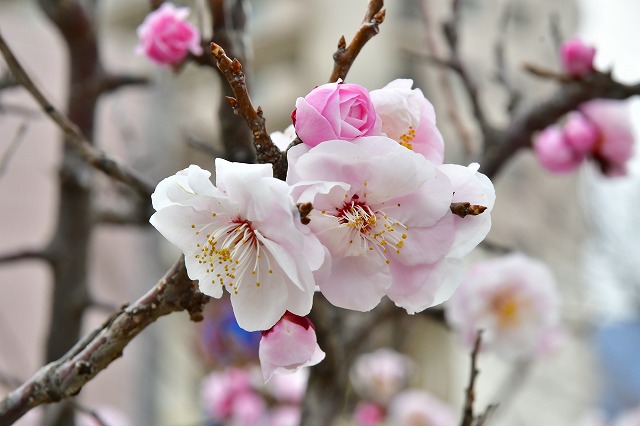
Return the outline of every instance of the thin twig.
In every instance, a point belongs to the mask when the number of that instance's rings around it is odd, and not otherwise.
[[[463,415],[461,423],[461,426],[472,426],[475,418],[473,407],[475,396],[475,381],[479,372],[477,365],[477,357],[481,347],[482,335],[482,331],[478,331],[473,349],[470,358],[470,364],[471,368],[469,382],[466,392],[465,402],[463,409]]]
[[[0,158],[0,177],[4,174],[13,155],[21,141],[23,140],[25,135],[28,128],[27,122],[25,121],[20,124],[20,125],[16,133],[1,157]]]
[[[458,47],[459,35],[459,26],[461,18],[461,0],[452,0],[451,18],[443,24],[443,32],[450,50],[450,57],[440,65],[446,65],[451,69],[457,73],[467,94],[472,110],[474,116],[479,125],[485,144],[494,137],[495,130],[486,117],[484,110],[480,102],[480,98],[478,86],[464,64],[461,58]]]
[[[438,86],[443,96],[447,110],[447,114],[456,130],[458,137],[461,142],[466,157],[473,155],[472,137],[470,132],[467,128],[460,114],[460,109],[449,77],[449,73],[443,70],[438,70]],[[435,30],[436,26],[432,20],[429,8],[430,1],[426,0],[420,2],[422,12],[422,16],[426,32],[426,44],[431,54],[435,57],[440,57],[442,53],[440,51],[439,46],[436,40]]]
[[[186,138],[187,145],[210,156],[214,158],[223,157],[222,151],[210,144],[202,141],[191,135],[186,135],[185,140]]]
[[[101,150],[91,145],[75,124],[64,114],[50,103],[28,75],[15,56],[0,33],[0,50],[9,68],[16,79],[32,96],[50,118],[54,121],[77,150],[82,159],[90,165],[111,177],[129,186],[138,192],[142,196],[148,199],[153,191],[154,186],[138,175],[138,173],[126,167],[114,159],[108,156]]]
[[[85,384],[123,354],[124,349],[132,339],[159,317],[175,312],[186,310],[194,321],[202,320],[202,308],[210,298],[197,291],[197,284],[188,278],[183,259],[180,259],[150,291],[130,306],[122,308],[110,316],[103,325],[83,338],[61,358],[43,367],[19,387],[8,394],[0,403],[0,424],[4,425],[13,423],[31,409],[42,404],[60,401],[77,395]]]
[[[385,10],[381,10],[384,5],[384,0],[370,0],[362,25],[347,47],[344,35],[339,39],[337,51],[333,54],[334,64],[334,68],[328,81],[333,82],[343,79],[344,81],[355,59],[365,44],[379,32],[379,25],[385,20]]]
[[[507,0],[502,14],[499,21],[497,36],[494,47],[494,57],[496,65],[496,80],[503,86],[507,93],[509,98],[507,109],[509,113],[513,113],[522,99],[522,94],[514,84],[509,75],[507,68],[505,53],[507,36],[506,35],[508,24],[512,14],[512,0]]]
[[[0,256],[0,264],[10,263],[19,261],[34,260],[38,260],[51,261],[51,254],[44,250],[23,250],[25,251],[16,252],[8,255]]]
[[[226,78],[233,90],[235,98],[228,97],[227,100],[230,105],[245,121],[251,130],[256,151],[258,163],[272,163],[274,170],[274,176],[280,179],[284,179],[286,175],[287,165],[286,158],[272,141],[266,128],[262,109],[259,107],[255,110],[249,96],[241,63],[237,59],[231,60],[220,46],[212,42],[211,45],[211,51],[217,62],[218,68]]]

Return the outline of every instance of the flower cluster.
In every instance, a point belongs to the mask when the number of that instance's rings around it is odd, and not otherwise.
[[[274,178],[271,165],[252,165],[216,160],[216,185],[209,180],[210,173],[194,165],[160,182],[151,199],[156,212],[150,222],[170,241],[183,251],[189,276],[199,281],[201,292],[220,299],[225,287],[230,294],[232,306],[239,325],[248,331],[265,330],[259,349],[266,381],[275,372],[292,372],[301,366],[316,364],[324,355],[317,346],[313,325],[304,316],[310,312],[316,286],[334,306],[361,311],[373,310],[385,295],[411,314],[448,300],[462,276],[462,257],[472,250],[489,232],[495,195],[492,183],[473,164],[467,167],[443,163],[444,145],[436,125],[433,107],[410,80],[397,80],[371,93],[356,84],[331,83],[318,87],[297,102],[293,117],[295,134],[304,142],[288,150],[288,172],[285,183]],[[467,203],[482,214],[462,217],[453,213],[452,204]],[[283,146],[295,136],[293,130],[279,136]]]
[[[350,376],[355,391],[363,399],[357,404],[353,416],[354,423],[358,426],[378,426],[384,424],[403,426],[419,425],[452,426],[456,424],[454,414],[448,406],[426,391],[415,388],[407,388],[410,373],[414,368],[413,362],[404,355],[391,349],[383,348],[370,353],[360,355],[353,364]]]
[[[559,326],[560,302],[554,278],[545,264],[520,254],[514,254],[504,257],[478,262],[471,266],[461,286],[448,303],[446,311],[446,318],[450,325],[459,333],[464,344],[469,348],[473,347],[478,331],[482,329],[482,348],[492,350],[507,360],[528,359],[543,355],[556,347],[563,335]]]
[[[299,424],[301,416],[301,410],[300,405],[307,386],[308,370],[301,370],[294,374],[283,376],[276,376],[268,385],[264,385],[253,367],[249,366],[245,368],[229,367],[225,369],[212,372],[203,379],[201,386],[201,402],[207,417],[217,425],[250,426],[294,426]]]
[[[543,130],[533,142],[534,151],[542,165],[550,171],[557,173],[564,173],[576,169],[585,159],[590,158],[596,162],[603,173],[608,176],[618,176],[626,174],[626,164],[632,155],[634,140],[627,104],[621,101],[598,99],[580,105],[579,110],[571,113],[563,126],[553,125]]]

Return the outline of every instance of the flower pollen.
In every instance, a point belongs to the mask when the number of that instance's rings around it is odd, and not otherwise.
[[[373,209],[360,199],[359,194],[352,195],[350,202],[345,201],[342,207],[336,210],[337,212],[335,216],[338,220],[340,226],[348,228],[350,233],[349,244],[353,244],[354,240],[359,242],[363,250],[376,251],[384,255],[391,250],[395,250],[399,255],[408,235],[403,232],[409,229],[401,223],[391,219],[382,211]]]
[[[413,150],[413,146],[411,142],[414,138],[415,140],[416,134],[415,129],[411,126],[410,126],[407,132],[401,135],[398,142],[403,146],[411,150]]]
[[[516,326],[520,323],[520,312],[522,307],[523,307],[521,302],[512,291],[507,290],[503,290],[494,295],[489,305],[493,313],[497,317],[498,328],[503,329],[510,328]]]
[[[218,283],[223,286],[227,286],[229,291],[238,294],[240,283],[246,280],[246,277],[253,277],[256,286],[260,287],[260,271],[261,263],[266,263],[266,268],[272,273],[271,267],[268,256],[262,256],[267,251],[262,249],[262,244],[258,239],[250,221],[239,218],[228,221],[220,221],[211,223],[195,233],[198,235],[208,227],[216,225],[216,229],[211,233],[206,234],[207,241],[203,244],[196,244],[200,253],[195,255],[199,263],[207,266],[206,273],[216,273],[215,278],[211,280],[212,285]]]

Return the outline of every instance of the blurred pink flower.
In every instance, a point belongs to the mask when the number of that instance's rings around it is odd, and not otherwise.
[[[574,151],[575,155],[585,157],[593,151],[600,137],[600,133],[598,129],[591,120],[590,120],[583,114],[579,112],[572,112],[569,116],[562,130],[566,142],[570,149]]]
[[[436,126],[436,119],[434,107],[426,98],[420,89],[411,89],[413,81],[409,79],[397,79],[387,84],[384,88],[372,91],[370,95],[378,115],[382,121],[382,130],[387,136],[414,151],[423,155],[434,164],[442,164],[444,157],[444,145],[442,136]]]
[[[370,402],[359,402],[356,407],[354,413],[353,420],[356,426],[379,426],[383,421],[385,416],[385,412],[384,408],[377,404]]]
[[[618,176],[626,174],[626,164],[633,154],[635,140],[632,127],[630,113],[627,103],[623,101],[603,99],[597,99],[580,105],[579,110],[586,118],[592,122],[599,132],[599,137],[592,152],[592,156],[600,167],[603,173],[609,176]]]
[[[306,391],[309,374],[309,370],[305,368],[302,368],[292,374],[275,374],[267,384],[267,389],[272,396],[281,402],[294,403],[298,403],[302,401]]]
[[[533,141],[533,148],[536,155],[541,164],[548,170],[555,173],[566,173],[574,170],[580,165],[585,156],[577,153],[572,148],[560,127],[554,125],[546,128],[539,133]]]
[[[178,63],[184,59],[189,51],[197,56],[203,52],[200,42],[199,30],[186,20],[189,13],[189,8],[177,8],[171,3],[163,3],[159,8],[148,15],[137,30],[139,42],[135,52],[143,54],[153,61],[160,65],[170,65]]]
[[[301,412],[301,408],[299,406],[291,405],[286,405],[275,408],[272,412],[267,426],[298,426],[300,423],[302,413]]]
[[[471,265],[461,285],[451,299],[446,310],[447,321],[460,335],[465,346],[472,348],[478,330],[483,330],[482,349],[491,349],[504,358],[509,360],[533,358],[554,347],[550,342],[558,331],[560,316],[560,301],[553,275],[547,266],[543,263],[520,254],[514,254],[506,256],[478,262]]]
[[[592,72],[594,70],[593,63],[596,51],[595,47],[587,44],[578,38],[573,38],[563,43],[560,49],[560,54],[562,65],[565,70],[570,76],[577,77],[581,77]]]
[[[269,381],[274,374],[291,374],[306,366],[316,365],[324,359],[325,354],[318,345],[314,326],[308,318],[297,316],[287,311],[280,320],[270,329],[262,332],[259,350],[259,357],[265,382]]]
[[[160,182],[152,196],[152,204],[157,211],[150,219],[150,223],[185,254],[185,262],[190,279],[198,279],[201,292],[219,299],[225,287],[229,291],[235,316],[240,327],[248,331],[265,330],[273,326],[287,310],[303,316],[310,312],[315,286],[312,272],[323,261],[324,252],[318,241],[301,224],[287,184],[273,177],[271,165],[234,163],[219,158],[215,161],[217,187],[209,181],[210,173],[194,165]],[[317,244],[317,251],[311,248]]]
[[[640,406],[635,408],[627,411],[621,414],[615,421],[614,426],[640,426]]]
[[[296,102],[296,109],[292,115],[296,132],[302,142],[312,147],[329,140],[352,140],[364,136],[381,134],[381,122],[370,99],[368,91],[364,87],[354,84],[344,84],[338,82],[321,85],[315,88],[304,98],[300,97]]]
[[[410,313],[414,313],[444,301],[441,291],[448,295],[459,279],[460,260],[446,257],[455,237],[454,219],[450,209],[453,192],[449,179],[423,156],[406,149],[385,136],[359,138],[358,144],[342,141],[328,141],[310,149],[299,145],[289,150],[289,172],[287,180],[293,187],[293,195],[297,202],[311,202],[314,208],[308,217],[311,219],[309,227],[332,256],[325,275],[316,277],[320,290],[331,303],[339,307],[363,311],[367,311],[375,307],[385,294]]]
[[[388,415],[390,425],[399,426],[455,426],[456,422],[455,417],[450,407],[445,404],[427,392],[422,390],[414,389],[404,391],[395,397],[390,403]]]
[[[252,392],[242,392],[234,397],[229,420],[228,425],[231,426],[258,426],[266,424],[268,414],[266,404],[262,396],[255,392],[251,391]]]
[[[234,408],[237,398],[242,394],[254,392],[251,383],[249,373],[245,370],[237,368],[226,368],[225,370],[219,371],[214,371],[204,378],[201,385],[201,397],[204,409],[212,419],[219,420],[229,419],[233,414]]]
[[[385,405],[399,392],[406,387],[409,375],[413,367],[413,363],[410,358],[396,351],[385,348],[381,348],[372,352],[360,355],[353,363],[350,373],[350,378],[356,392],[363,398],[372,400],[378,403]]]

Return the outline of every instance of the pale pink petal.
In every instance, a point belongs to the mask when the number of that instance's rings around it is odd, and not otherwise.
[[[328,279],[318,282],[320,289],[325,297],[335,306],[365,312],[375,308],[385,294],[391,283],[390,271],[383,258],[368,256],[366,257],[352,257],[333,259],[331,272]]]
[[[410,266],[404,265],[392,259],[389,264],[393,278],[393,284],[386,294],[398,306],[406,309],[410,315],[441,303],[448,299],[460,282],[463,274],[461,260],[453,258],[445,258],[433,264],[425,264]]]
[[[389,421],[391,425],[398,426],[428,425],[431,426],[456,426],[456,418],[451,408],[435,397],[423,390],[414,389],[405,391],[398,395],[391,403],[389,407]]]
[[[328,120],[318,111],[306,102],[305,98],[299,98],[296,102],[296,132],[298,136],[306,145],[315,146],[327,140],[337,139],[338,136]]]
[[[468,202],[472,204],[484,206],[488,210],[476,216],[469,215],[463,218],[454,215],[455,230],[455,238],[448,256],[455,257],[461,257],[466,255],[478,245],[487,235],[491,227],[491,217],[490,213],[495,203],[495,190],[490,180],[483,174],[479,173],[477,162],[467,167],[450,164],[443,165],[438,168],[447,175],[451,181],[454,195],[452,202]]]

